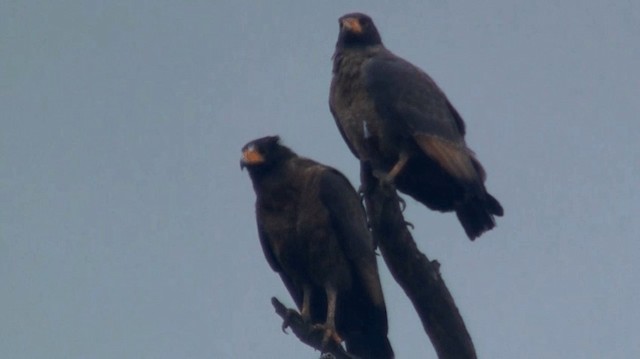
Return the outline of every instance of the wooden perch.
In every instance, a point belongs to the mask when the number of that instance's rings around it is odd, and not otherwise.
[[[440,359],[477,359],[472,341],[454,301],[439,272],[439,262],[430,260],[418,250],[402,214],[397,193],[392,185],[380,185],[368,165],[363,163],[361,167],[361,178],[366,208],[373,234],[373,238],[377,242],[385,261],[393,276],[403,289],[412,302],[431,341]]]
[[[323,348],[322,342],[324,334],[324,331],[315,329],[313,324],[305,322],[297,311],[289,309],[280,302],[277,298],[273,297],[271,300],[276,312],[284,320],[283,331],[288,327],[292,329],[293,333],[297,336],[300,341],[324,353],[331,353],[335,359],[360,359],[347,353],[342,346],[331,340],[327,344],[327,346]]]

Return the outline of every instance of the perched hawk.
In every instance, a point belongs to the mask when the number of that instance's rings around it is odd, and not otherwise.
[[[280,144],[278,136],[255,139],[243,147],[241,165],[247,168],[257,197],[256,212],[259,237],[266,258],[272,269],[278,272],[305,320],[316,324],[325,331],[325,340],[332,338],[337,341],[345,340],[347,351],[361,358],[393,358],[393,352],[387,337],[388,328],[386,310],[378,272],[372,239],[368,229],[365,214],[358,195],[347,179],[338,171],[309,159],[298,156],[288,148]]]
[[[333,59],[333,77],[330,90],[330,108],[342,135],[354,155],[362,161],[369,162],[379,177],[388,182],[393,182],[400,191],[411,196],[433,210],[444,211],[455,211],[468,237],[473,240],[496,225],[494,216],[503,216],[503,209],[499,202],[488,193],[484,185],[486,172],[464,141],[465,125],[461,117],[442,91],[425,72],[386,49],[371,18],[361,13],[346,14],[339,19],[340,30]]]

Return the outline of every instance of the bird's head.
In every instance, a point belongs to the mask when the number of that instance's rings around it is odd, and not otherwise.
[[[339,23],[340,31],[337,46],[342,48],[351,47],[361,47],[372,46],[382,44],[381,38],[372,20],[368,15],[360,13],[350,13],[339,18]]]
[[[292,151],[280,144],[280,140],[279,136],[267,136],[248,142],[242,149],[242,156],[240,162],[241,169],[247,168],[250,172],[259,171],[263,171],[273,167],[283,162],[293,155]]]

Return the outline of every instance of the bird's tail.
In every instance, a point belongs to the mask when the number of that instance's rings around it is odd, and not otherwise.
[[[390,343],[386,335],[381,333],[363,333],[360,335],[352,335],[346,342],[347,351],[357,357],[364,359],[394,359],[394,353]]]
[[[492,196],[488,193],[485,192],[485,196],[483,198],[475,197],[470,198],[464,203],[460,207],[456,208],[456,214],[467,235],[472,241],[483,233],[495,227],[495,221],[494,216],[503,216],[503,209],[499,202]]]

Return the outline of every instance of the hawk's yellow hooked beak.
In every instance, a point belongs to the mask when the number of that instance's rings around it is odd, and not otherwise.
[[[343,28],[351,32],[359,34],[362,33],[362,27],[358,19],[353,17],[350,17],[346,18],[341,20],[341,21]]]
[[[263,163],[265,159],[264,158],[253,146],[251,146],[243,150],[242,154],[241,163],[241,168],[244,168],[245,166],[258,164]]]

